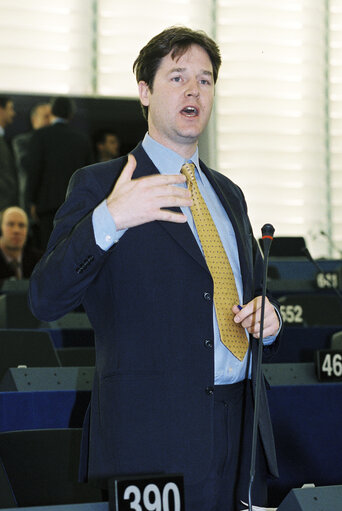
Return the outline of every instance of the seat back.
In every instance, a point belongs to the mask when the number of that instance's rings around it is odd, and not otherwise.
[[[0,508],[13,508],[17,507],[17,503],[14,495],[13,490],[9,481],[8,476],[4,467],[1,458],[0,461]]]
[[[8,368],[21,366],[34,367],[56,367],[60,366],[60,362],[58,356],[48,332],[29,330],[0,330],[0,381]]]
[[[2,460],[19,507],[53,505],[103,501],[101,490],[87,484],[78,482],[78,469],[80,454],[81,435],[82,429],[56,429],[13,431],[0,433],[0,456]]]

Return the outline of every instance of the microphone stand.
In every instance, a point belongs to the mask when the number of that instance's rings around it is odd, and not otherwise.
[[[325,237],[326,237],[332,248],[338,252],[340,257],[342,257],[342,250],[338,247],[324,230],[320,230],[319,233],[320,234]]]
[[[262,234],[264,256],[263,273],[262,298],[261,310],[260,333],[258,348],[258,357],[256,369],[256,376],[255,397],[254,412],[253,429],[251,455],[250,476],[248,494],[248,503],[249,511],[252,511],[252,488],[255,474],[256,454],[258,431],[260,400],[261,378],[263,343],[264,314],[265,310],[266,289],[267,279],[267,273],[269,252],[272,241],[273,240],[274,228],[271,224],[266,224],[261,228]]]

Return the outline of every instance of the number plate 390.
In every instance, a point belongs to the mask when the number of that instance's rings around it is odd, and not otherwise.
[[[109,492],[110,510],[116,511],[184,511],[184,491],[183,476],[176,474],[170,475],[155,475],[125,478],[114,478],[109,481]]]

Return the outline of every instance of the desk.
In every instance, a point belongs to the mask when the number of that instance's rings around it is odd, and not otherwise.
[[[270,277],[274,278],[268,283],[272,285],[273,280],[275,285],[280,281],[291,283],[298,289],[304,291],[317,290],[316,279],[318,270],[313,263],[304,258],[269,258],[269,262],[268,266]],[[342,265],[342,260],[319,260],[318,263],[324,272],[339,272],[341,275]],[[295,284],[304,284],[307,289],[305,289]],[[341,283],[340,279],[340,288],[342,288]]]
[[[2,511],[13,511],[13,509],[20,509],[20,511],[109,511],[109,502],[95,502],[93,503],[74,504],[45,506],[33,507],[7,508],[8,509],[2,508]]]
[[[90,398],[90,391],[71,391],[46,391],[24,392],[0,392],[0,431],[6,431],[30,429],[59,428],[77,428],[82,427],[84,417]]]
[[[342,405],[342,384],[325,383],[312,385],[285,385],[272,387],[268,392],[269,403],[275,438],[280,476],[278,480],[271,481],[269,486],[270,506],[278,506],[290,489],[300,487],[306,483],[313,483],[318,486],[341,484],[342,478]]]
[[[269,363],[289,363],[310,362],[314,362],[314,354],[316,350],[323,349],[329,349],[331,336],[335,333],[342,330],[342,326],[327,326],[305,327],[289,327],[285,326],[281,342],[277,353],[270,359]]]
[[[310,379],[308,384],[272,385],[268,392],[268,396],[276,443],[280,475],[279,480],[270,481],[270,504],[278,505],[292,487],[300,487],[305,483],[314,483],[318,486],[341,484],[342,478],[342,405],[342,384],[326,383],[312,384]],[[90,397],[90,392],[82,391],[39,391],[35,392],[0,392],[0,431],[47,428],[81,427],[86,408]]]

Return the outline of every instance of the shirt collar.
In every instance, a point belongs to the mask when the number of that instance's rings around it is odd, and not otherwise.
[[[56,118],[52,121],[51,125],[60,124],[66,124],[69,122],[65,119],[61,118],[58,117]]]
[[[143,148],[158,170],[162,174],[174,174],[179,172],[183,164],[191,160],[195,165],[201,178],[201,172],[199,163],[198,146],[195,152],[190,159],[186,159],[174,151],[155,141],[147,132],[142,143]]]
[[[12,263],[10,262],[15,261],[19,263],[20,265],[22,262],[22,253],[20,254],[18,259],[16,259],[7,255],[2,249],[0,246],[1,254],[2,252],[3,256],[8,263]]]

